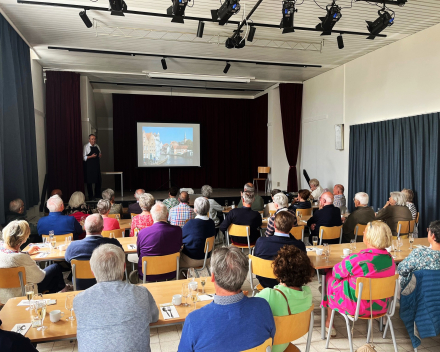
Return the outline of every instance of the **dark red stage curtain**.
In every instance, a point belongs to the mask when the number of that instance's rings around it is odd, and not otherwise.
[[[289,170],[287,192],[298,191],[297,166],[300,137],[301,124],[302,102],[303,84],[280,84],[279,86],[281,111],[285,149],[287,158],[290,166]]]
[[[168,188],[168,168],[137,168],[137,153],[136,122],[150,122],[201,123],[201,167],[171,168],[171,178],[174,186],[198,188],[206,184],[219,188],[241,188],[245,182],[251,182],[257,174],[257,167],[267,165],[267,94],[255,100],[188,97],[181,97],[113,94],[113,117],[114,159],[115,171],[124,171],[124,188],[130,189],[143,188],[149,191]]]
[[[84,174],[83,176],[81,113],[80,98],[80,75],[72,72],[64,72],[46,71],[46,127],[47,149],[48,181],[48,192],[56,188],[62,189],[64,200],[67,201],[72,193],[76,191],[80,191],[84,192]]]

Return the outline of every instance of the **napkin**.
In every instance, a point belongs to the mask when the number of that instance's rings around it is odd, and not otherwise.
[[[316,251],[316,248],[312,248],[306,247],[306,251]]]
[[[24,323],[20,324],[16,324],[11,330],[13,332],[19,333],[25,336],[25,335],[31,326],[33,324],[29,323]]]
[[[28,246],[32,247],[33,246],[37,246],[41,248],[49,248],[49,244],[45,243],[40,243],[32,244],[32,243]]]
[[[44,258],[46,257],[51,253],[47,252],[41,252],[43,253],[39,253],[36,257],[37,258]]]
[[[212,300],[214,299],[213,295],[203,294],[198,296],[198,301],[205,301]]]
[[[29,301],[27,300],[23,300],[16,306],[27,306],[29,305]],[[56,304],[56,300],[46,299],[45,300],[47,305],[52,305]],[[34,302],[34,300],[31,300],[31,302]]]
[[[164,320],[179,318],[179,315],[175,307],[172,305],[173,306],[164,307],[160,307],[160,310],[162,314]]]
[[[133,244],[129,244],[128,247],[128,249],[132,249],[133,250],[137,249],[137,245]]]

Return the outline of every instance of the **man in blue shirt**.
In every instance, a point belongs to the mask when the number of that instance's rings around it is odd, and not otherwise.
[[[54,195],[48,199],[47,206],[50,212],[49,216],[41,218],[38,222],[37,227],[38,233],[41,237],[41,235],[48,235],[50,231],[54,231],[55,235],[67,234],[72,233],[73,235],[73,240],[77,240],[79,235],[84,231],[81,226],[76,219],[72,216],[63,215],[62,212],[64,209],[64,204],[62,200],[58,195]]]
[[[211,261],[211,268],[212,274],[211,279],[215,286],[216,294],[212,303],[190,313],[186,319],[183,329],[178,351],[183,352],[191,351],[198,352],[238,352],[259,346],[268,339],[275,336],[275,322],[269,304],[265,300],[258,298],[249,298],[240,290],[246,278],[249,266],[247,257],[237,247],[223,247],[214,251]]]

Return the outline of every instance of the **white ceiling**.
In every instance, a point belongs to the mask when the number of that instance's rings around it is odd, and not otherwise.
[[[87,11],[88,16],[96,25],[88,30],[78,15],[78,9],[22,4],[12,0],[0,0],[0,7],[37,53],[44,68],[75,71],[88,76],[92,82],[172,85],[218,88],[229,88],[251,90],[247,93],[232,91],[227,93],[254,95],[278,82],[287,81],[304,81],[335,67],[436,24],[440,22],[440,0],[409,0],[404,7],[391,6],[396,13],[395,24],[382,33],[389,37],[367,40],[365,36],[344,35],[345,48],[339,51],[336,41],[337,35],[321,37],[319,32],[303,31],[282,35],[280,29],[257,27],[254,44],[248,43],[244,49],[226,49],[223,44],[213,44],[208,41],[217,35],[220,42],[231,35],[236,26],[231,24],[223,26],[206,21],[203,39],[195,38],[198,21],[185,20],[185,24],[171,23],[169,18],[165,18],[128,14],[124,17],[111,16],[109,12]],[[256,61],[321,65],[322,68],[298,68],[258,65],[246,63],[233,63],[227,75],[255,77],[255,81],[248,84],[158,80],[147,78],[143,72],[162,72],[160,58],[154,57],[107,55],[92,53],[82,53],[48,49],[48,46],[69,47],[76,48],[212,58]],[[342,9],[342,18],[333,29],[367,33],[365,20],[375,21],[378,7],[365,2],[354,2],[352,8]],[[225,62],[178,59],[167,58],[168,72],[222,75]],[[311,0],[305,0],[295,15],[295,26],[314,28],[319,21],[318,16],[325,16],[325,11],[321,9]],[[264,0],[252,17],[253,22],[279,25],[281,17],[281,1]],[[147,0],[125,0],[129,10],[165,13],[172,1]],[[210,9],[219,8],[219,0],[195,0],[194,7],[186,9],[186,16],[210,18]],[[89,1],[85,0],[47,0],[51,2],[89,6],[108,7],[108,0]],[[277,45],[294,46],[301,42],[304,47],[313,44],[313,50],[284,49],[258,46],[274,40]],[[230,20],[240,20],[246,6],[246,14],[258,0],[241,0],[242,11]],[[339,6],[350,6],[350,0],[339,0]],[[94,88],[104,89],[112,86],[95,83]],[[316,0],[322,7],[331,1]],[[320,52],[321,44],[322,38],[325,42]],[[176,36],[185,41],[175,41]],[[222,94],[224,90],[212,92]],[[139,37],[148,34],[148,38]],[[389,59],[397,60],[398,56]]]

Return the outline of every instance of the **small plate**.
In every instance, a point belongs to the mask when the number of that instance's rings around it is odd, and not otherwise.
[[[341,255],[341,258],[344,259],[350,255],[346,255],[348,256]]]

